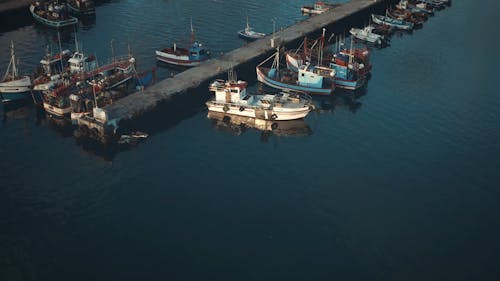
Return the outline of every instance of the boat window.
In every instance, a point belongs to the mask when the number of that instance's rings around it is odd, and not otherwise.
[[[196,56],[199,54],[196,52],[191,52],[191,56]]]
[[[231,91],[230,89],[231,93],[236,93],[240,92],[236,89],[231,89]]]
[[[206,54],[206,50],[200,50],[199,53],[201,55],[205,55]]]

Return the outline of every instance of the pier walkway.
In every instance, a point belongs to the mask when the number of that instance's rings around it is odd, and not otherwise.
[[[118,122],[122,120],[131,119],[155,108],[157,104],[166,100],[177,94],[184,93],[189,89],[195,88],[204,82],[215,77],[231,68],[235,68],[244,63],[250,61],[270,52],[275,48],[271,46],[271,40],[274,36],[283,45],[301,38],[308,34],[319,30],[324,27],[385,1],[383,0],[351,0],[351,1],[329,10],[325,13],[311,17],[259,40],[250,43],[216,58],[210,60],[196,67],[191,68],[172,77],[161,81],[145,90],[141,92],[137,92],[117,101],[110,105],[103,108],[106,114],[108,121],[112,120]]]

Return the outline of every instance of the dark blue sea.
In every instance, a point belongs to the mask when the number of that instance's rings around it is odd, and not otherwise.
[[[151,136],[135,146],[104,146],[74,139],[71,128],[59,127],[33,105],[0,108],[0,281],[37,280],[49,281],[126,280],[465,280],[500,280],[500,102],[498,86],[499,40],[496,19],[500,6],[495,0],[476,1],[454,0],[452,6],[439,12],[414,33],[393,35],[390,47],[372,50],[373,71],[365,91],[356,95],[344,94],[315,101],[320,106],[304,120],[270,132],[209,119],[203,102],[209,91],[199,88],[177,104],[164,106],[130,125],[147,130]],[[304,18],[298,9],[311,1],[247,0],[121,1],[98,2],[96,18],[80,23],[76,34],[84,50],[104,61],[111,56],[110,40],[114,39],[115,53],[126,53],[129,44],[141,70],[157,67],[159,80],[177,71],[155,63],[154,50],[188,39],[190,17],[198,37],[216,56],[245,44],[235,34],[245,26],[246,16],[257,31],[272,32],[272,18],[280,29]],[[28,14],[2,23],[0,34],[0,70],[7,68],[10,40],[14,40],[22,71],[31,74],[48,45],[57,50],[57,31],[34,23]],[[62,48],[74,48],[74,29],[61,32]],[[258,90],[251,64],[238,77],[251,81],[251,90]]]

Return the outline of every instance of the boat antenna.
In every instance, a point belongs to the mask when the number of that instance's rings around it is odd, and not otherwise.
[[[250,29],[248,16],[247,14],[246,21],[246,29],[249,30]]]
[[[114,39],[111,39],[110,43],[111,47],[112,56],[113,66],[115,63],[115,56],[114,47],[113,42],[114,44]]]

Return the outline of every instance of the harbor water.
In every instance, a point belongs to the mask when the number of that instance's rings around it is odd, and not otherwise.
[[[365,90],[355,94],[344,93],[314,100],[317,108],[303,120],[285,123],[271,129],[261,124],[240,125],[208,117],[204,102],[209,95],[205,88],[190,92],[188,96],[168,104],[130,124],[151,134],[136,146],[107,146],[74,139],[71,126],[61,127],[33,105],[0,108],[0,280],[428,280],[494,280],[500,276],[500,252],[500,102],[495,75],[500,58],[494,18],[500,7],[497,1],[457,1],[428,20],[420,30],[393,36],[389,47],[372,51],[373,72]],[[95,19],[87,19],[77,27],[77,36],[82,48],[104,62],[111,57],[111,39],[117,54],[126,54],[129,45],[141,71],[156,67],[159,80],[180,71],[155,62],[154,50],[188,41],[191,17],[198,38],[217,56],[243,45],[236,32],[246,25],[246,16],[256,31],[267,32],[284,27],[303,19],[299,8],[313,1],[210,0],[138,1],[98,1]],[[0,36],[0,69],[4,72],[10,59],[9,43],[14,40],[21,72],[32,73],[48,46],[58,51],[58,35],[55,30],[39,25],[29,17],[2,25]],[[256,82],[254,67],[239,70],[239,78],[250,81],[250,91],[263,90]],[[75,29],[60,32],[62,47],[74,49]]]

